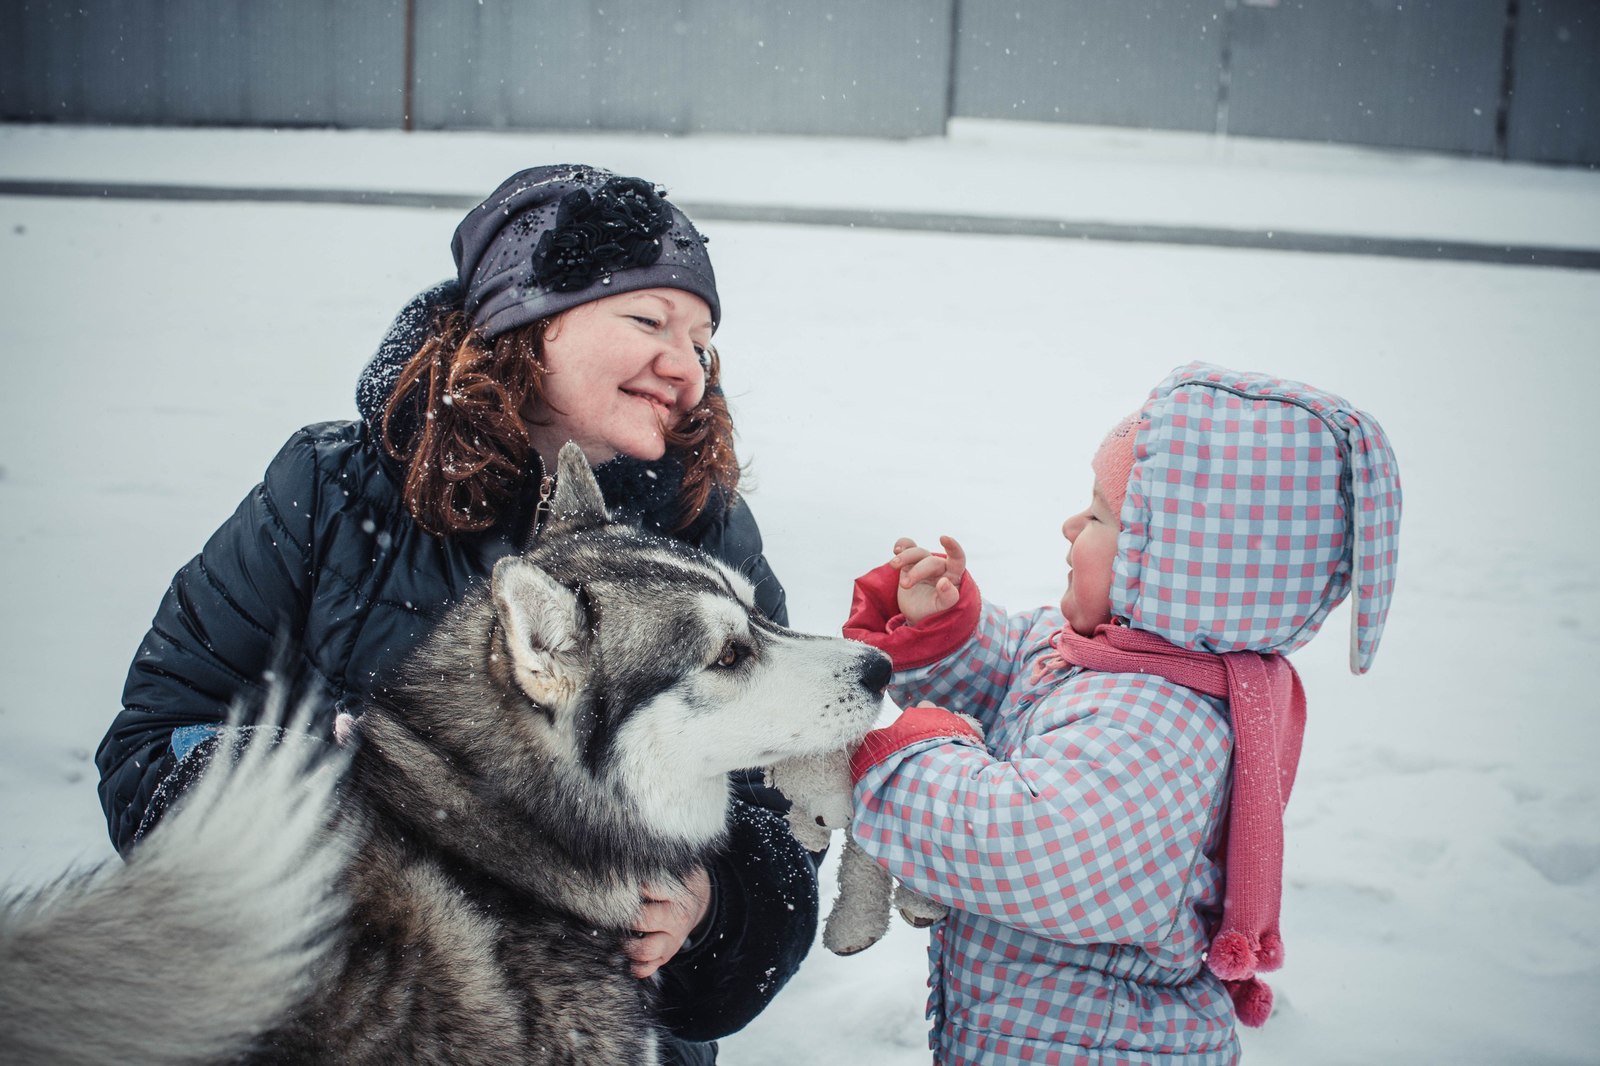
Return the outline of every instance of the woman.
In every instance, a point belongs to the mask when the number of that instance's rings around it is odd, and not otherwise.
[[[131,667],[120,711],[98,751],[101,797],[116,847],[130,849],[212,756],[229,705],[286,669],[329,696],[314,728],[329,736],[333,718],[375,692],[465,588],[486,578],[498,558],[524,548],[537,533],[560,445],[576,439],[594,468],[612,512],[702,548],[750,575],[767,616],[786,623],[784,592],[762,556],[759,528],[736,490],[739,472],[712,339],[721,311],[704,237],[652,184],[584,166],[547,166],[516,173],[462,221],[452,241],[458,276],[420,295],[401,313],[357,387],[361,420],[308,426],[290,439],[237,511],[176,576]],[[815,935],[815,862],[787,833],[778,796],[751,780],[738,780],[731,842],[721,858],[675,897],[645,885],[630,956],[640,979],[659,973],[668,1062],[713,1063],[716,1038],[738,1030],[760,1011],[798,966]]]

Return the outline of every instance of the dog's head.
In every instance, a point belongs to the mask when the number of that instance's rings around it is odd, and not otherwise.
[[[716,831],[720,831],[728,772],[848,745],[863,736],[879,711],[891,667],[881,652],[843,639],[799,634],[766,619],[755,606],[754,589],[741,573],[688,546],[611,520],[582,451],[570,443],[561,453],[551,518],[536,547],[525,556],[504,558],[495,566],[490,594],[500,640],[493,653],[502,692],[562,759],[644,814],[658,830],[685,837],[705,833],[709,815],[699,797],[716,795]]]

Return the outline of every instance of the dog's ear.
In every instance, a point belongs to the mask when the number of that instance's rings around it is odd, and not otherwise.
[[[491,579],[492,602],[504,636],[516,684],[540,708],[553,709],[566,703],[577,690],[581,679],[581,637],[585,625],[580,598],[539,567],[518,556],[507,556],[496,562]]]
[[[610,519],[603,496],[586,456],[578,444],[568,441],[558,455],[555,493],[550,503],[552,524],[567,530],[586,528],[607,523]]]

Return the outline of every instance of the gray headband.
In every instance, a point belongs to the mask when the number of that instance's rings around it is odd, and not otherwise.
[[[466,311],[474,325],[490,338],[556,313],[611,294],[656,287],[675,288],[697,295],[709,305],[714,329],[721,316],[713,271],[703,238],[686,216],[664,198],[664,190],[642,179],[621,177],[602,169],[580,165],[553,165],[526,169],[509,178],[457,226],[452,244]]]

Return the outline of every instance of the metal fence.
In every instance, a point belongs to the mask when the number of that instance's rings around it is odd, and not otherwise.
[[[939,135],[953,116],[1134,126],[1398,147],[1567,164],[1600,164],[1600,5],[1592,0],[788,0],[75,0],[0,0],[0,118],[17,121],[490,129],[590,129],[888,136]]]

